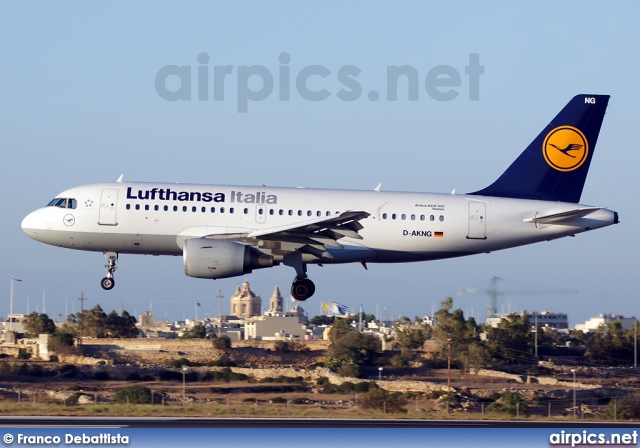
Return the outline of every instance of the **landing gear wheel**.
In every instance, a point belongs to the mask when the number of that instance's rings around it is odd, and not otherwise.
[[[115,285],[115,280],[112,278],[106,277],[101,280],[101,287],[105,290],[111,290]]]
[[[315,286],[313,282],[307,278],[302,279],[296,279],[293,283],[291,289],[291,294],[293,298],[299,301],[305,301],[315,293]]]

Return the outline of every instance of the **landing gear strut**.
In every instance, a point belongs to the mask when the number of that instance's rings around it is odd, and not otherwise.
[[[114,272],[116,269],[116,265],[118,258],[118,254],[114,252],[105,252],[103,254],[107,261],[107,265],[104,266],[107,268],[107,276],[101,280],[101,287],[105,290],[111,290],[115,285]]]

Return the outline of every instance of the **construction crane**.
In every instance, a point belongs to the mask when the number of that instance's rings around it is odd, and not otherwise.
[[[489,287],[484,290],[479,290],[476,288],[460,288],[458,291],[458,295],[478,293],[483,293],[489,296],[487,308],[487,319],[495,317],[498,317],[497,312],[497,300],[498,296],[521,294],[554,294],[577,293],[577,289],[549,290],[531,290],[509,291],[500,291],[498,288],[498,281],[503,279],[494,276]]]

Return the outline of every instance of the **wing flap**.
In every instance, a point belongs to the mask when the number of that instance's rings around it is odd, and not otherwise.
[[[339,249],[345,248],[337,241],[346,237],[360,241],[362,237],[358,232],[365,227],[358,221],[371,216],[370,212],[362,210],[349,210],[344,212],[292,224],[263,229],[249,230],[243,233],[241,229],[229,229],[236,231],[226,232],[217,232],[207,235],[208,238],[229,240],[251,245],[261,250],[270,250],[275,254],[285,255],[295,251],[299,251],[313,256],[320,260],[333,258],[326,250],[327,246]]]

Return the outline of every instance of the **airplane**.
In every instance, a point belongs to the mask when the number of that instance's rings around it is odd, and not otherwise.
[[[44,207],[33,211],[20,224],[26,235],[39,242],[71,249],[102,252],[107,261],[107,275],[101,281],[102,289],[109,290],[115,286],[114,274],[119,254],[182,255],[185,275],[196,278],[219,279],[245,275],[255,270],[282,264],[294,268],[296,273],[291,289],[292,298],[303,302],[315,293],[315,285],[307,275],[307,265],[354,263],[396,263],[435,260],[490,252],[569,236],[619,223],[618,213],[603,207],[579,204],[585,181],[609,99],[609,95],[576,95],[555,117],[495,182],[483,189],[465,194],[442,194],[382,191],[381,185],[370,191],[301,188],[232,186],[196,184],[125,182],[122,175],[116,182],[79,186],[60,193]]]

